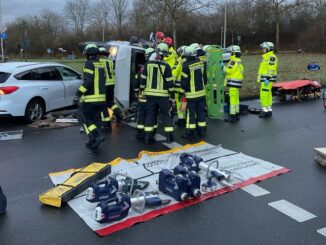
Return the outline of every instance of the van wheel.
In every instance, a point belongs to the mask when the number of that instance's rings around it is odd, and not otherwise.
[[[32,123],[36,121],[41,120],[44,116],[45,112],[45,108],[43,103],[41,100],[35,99],[29,102],[25,110],[25,119],[28,123]]]

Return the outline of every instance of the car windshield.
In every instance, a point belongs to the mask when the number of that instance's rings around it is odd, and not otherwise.
[[[11,74],[9,73],[4,72],[0,72],[0,83],[3,83],[8,79]]]

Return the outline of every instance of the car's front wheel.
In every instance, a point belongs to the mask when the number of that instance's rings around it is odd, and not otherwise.
[[[26,108],[25,113],[25,120],[29,123],[31,123],[40,120],[44,117],[45,112],[45,108],[43,103],[41,100],[37,99],[33,99],[33,100],[29,102]]]

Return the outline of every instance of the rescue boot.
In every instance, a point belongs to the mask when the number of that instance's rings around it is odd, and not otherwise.
[[[166,143],[169,144],[173,142],[174,141],[174,137],[172,132],[170,132],[166,134]]]
[[[237,122],[237,120],[236,115],[229,115],[226,119],[225,117],[225,122],[228,122],[233,123]]]
[[[268,117],[272,117],[272,111],[268,111],[267,115]]]
[[[149,143],[155,142],[155,140],[153,132],[145,132],[145,143],[147,144],[151,144]]]
[[[197,133],[199,137],[204,138],[206,134],[206,127],[198,127],[197,129]]]
[[[240,113],[236,113],[236,120],[239,121],[240,119]]]
[[[105,141],[105,136],[101,135],[97,130],[93,130],[95,131],[95,140],[94,140],[92,145],[92,149],[97,149],[100,144]]]
[[[144,140],[145,138],[145,133],[143,129],[137,129],[136,136],[136,138],[140,140]]]
[[[195,134],[195,130],[193,129],[186,129],[185,133],[181,135],[182,138],[190,140],[194,140],[196,139]]]
[[[93,131],[88,134],[89,139],[87,143],[85,145],[88,149],[92,150],[94,149],[93,147],[95,140],[96,136],[95,138],[95,131]]]
[[[259,118],[267,118],[269,116],[267,111],[261,111],[259,115]]]

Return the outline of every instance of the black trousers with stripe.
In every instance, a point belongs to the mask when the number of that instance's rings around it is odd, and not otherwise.
[[[103,103],[82,103],[80,106],[80,111],[82,123],[86,133],[89,134],[94,130],[96,130],[100,127],[101,123],[101,114],[105,109],[107,104]]]
[[[146,132],[150,133],[154,131],[154,128],[157,122],[157,117],[159,113],[162,114],[162,118],[164,127],[164,131],[168,133],[173,131],[173,120],[171,114],[171,103],[168,97],[145,96],[147,100],[145,109],[146,111],[145,128],[145,132]]]

